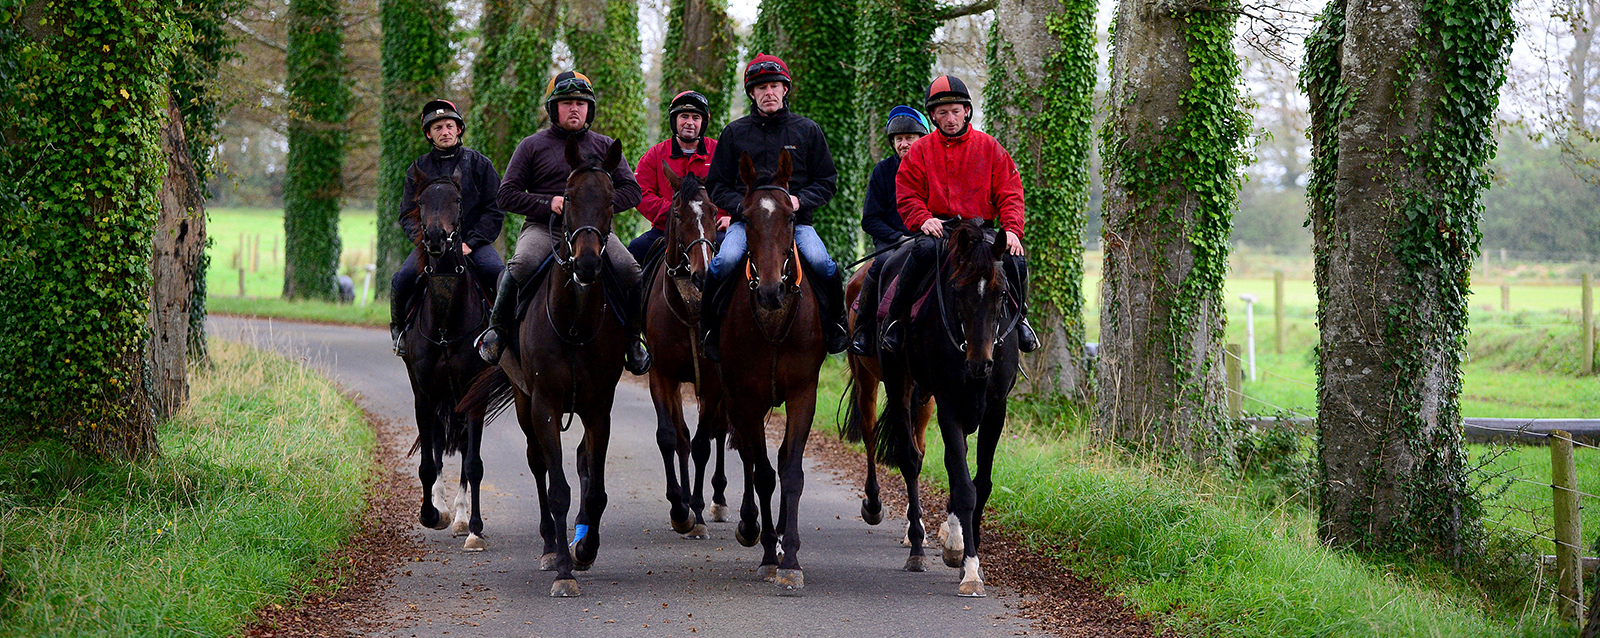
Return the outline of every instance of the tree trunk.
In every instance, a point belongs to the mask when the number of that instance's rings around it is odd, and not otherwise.
[[[1025,239],[1031,270],[1034,324],[1041,338],[1041,350],[1022,361],[1030,379],[1023,388],[1031,393],[1065,395],[1072,403],[1085,404],[1094,393],[1084,362],[1082,268],[1083,235],[1088,213],[1089,170],[1096,75],[1095,3],[1087,0],[1004,0],[998,6],[989,45],[990,76],[984,90],[988,130],[1013,154],[1023,179],[1029,216]]]
[[[348,135],[346,124],[351,98],[343,47],[343,14],[339,0],[291,0],[289,7],[289,37],[287,59],[287,90],[291,111],[288,132],[289,147],[284,188],[285,220],[285,253],[284,298],[336,299],[336,279],[341,255],[338,221],[343,191],[343,173]]]
[[[1239,145],[1249,124],[1237,107],[1239,68],[1232,47],[1233,14],[1209,10],[1210,2],[1153,2],[1149,0],[1120,0],[1117,11],[1108,99],[1110,110],[1103,131],[1105,191],[1103,240],[1104,258],[1097,406],[1099,426],[1104,435],[1138,446],[1174,450],[1199,464],[1227,453],[1222,350],[1225,309],[1221,298],[1240,167]]]
[[[183,117],[174,98],[169,94],[165,118],[160,133],[162,150],[169,163],[158,197],[161,207],[154,234],[150,267],[152,279],[146,353],[148,364],[147,378],[157,418],[164,420],[177,412],[188,399],[188,386],[186,376],[192,294],[195,284],[195,267],[203,254],[205,245],[205,203],[184,134]]]
[[[383,110],[379,124],[380,150],[377,184],[377,213],[378,239],[374,293],[377,298],[387,298],[389,280],[413,248],[398,224],[398,208],[408,167],[431,148],[420,127],[421,108],[429,100],[446,96],[446,81],[451,69],[450,30],[455,19],[444,0],[383,0],[380,5],[383,34],[381,42]],[[497,23],[494,19],[507,3],[490,0],[485,7],[484,28],[485,50],[489,50],[491,34]],[[474,100],[473,108],[494,108],[494,100]]]
[[[1484,166],[1492,152],[1492,124],[1511,34],[1509,0],[1454,7],[1449,22],[1421,0],[1399,0],[1380,7],[1344,0],[1329,3],[1316,33],[1309,39],[1302,81],[1311,99],[1313,153],[1312,180],[1308,188],[1315,245],[1320,330],[1318,423],[1322,487],[1319,534],[1330,545],[1384,553],[1426,553],[1447,559],[1461,558],[1478,536],[1478,504],[1467,481],[1459,412],[1460,370],[1467,325],[1467,286],[1478,249],[1479,193],[1488,184]],[[1447,56],[1444,41],[1454,41]]]
[[[594,83],[598,104],[593,129],[621,142],[627,161],[635,162],[650,145],[646,137],[646,93],[644,77],[639,62],[641,55],[638,27],[638,4],[629,0],[568,0],[565,38],[573,54],[574,68],[588,76]]]
[[[1586,110],[1588,63],[1594,35],[1595,21],[1600,18],[1600,14],[1593,0],[1575,0],[1570,7],[1569,24],[1574,40],[1574,46],[1568,57],[1568,115],[1571,121],[1569,125],[1575,132],[1588,132]]]
[[[704,129],[707,135],[712,135],[727,123],[733,98],[739,94],[736,72],[737,41],[725,0],[672,0],[662,61],[660,109],[664,119],[672,98],[680,91],[695,90],[706,96],[710,104],[711,116]],[[663,137],[672,135],[672,121],[663,119]]]

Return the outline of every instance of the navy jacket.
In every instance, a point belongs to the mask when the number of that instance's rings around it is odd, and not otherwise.
[[[796,224],[812,225],[813,210],[828,203],[835,193],[838,175],[823,133],[814,121],[791,112],[787,107],[769,116],[751,114],[729,123],[717,137],[718,142],[705,180],[708,193],[714,204],[731,215],[734,221],[745,221],[740,209],[746,189],[739,176],[739,163],[742,155],[749,153],[756,171],[764,180],[776,172],[781,151],[788,150],[793,165],[788,190],[801,203],[796,215]]]
[[[897,208],[896,177],[901,161],[900,156],[896,154],[888,157],[879,162],[872,171],[867,188],[861,223],[862,229],[873,239],[876,250],[896,241],[909,233]]]
[[[413,166],[431,178],[441,177],[459,169],[461,176],[461,229],[465,244],[474,249],[490,244],[499,236],[503,225],[504,212],[496,203],[496,192],[499,187],[499,177],[490,159],[478,152],[458,145],[453,151],[441,151],[435,148],[415,161]],[[407,218],[403,215],[416,207],[415,198],[420,185],[412,182],[408,173],[398,211],[402,228],[411,241],[416,242],[420,230],[415,220]]]

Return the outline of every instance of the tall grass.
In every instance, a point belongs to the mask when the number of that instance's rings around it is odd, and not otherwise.
[[[0,636],[144,636],[236,634],[253,609],[276,599],[307,577],[316,559],[347,537],[373,471],[373,437],[360,412],[317,375],[280,358],[234,344],[212,342],[213,369],[195,371],[190,407],[160,427],[161,457],[132,464],[94,461],[52,444],[5,448],[0,454],[0,596]]]
[[[364,306],[353,304],[343,304],[317,300],[286,300],[279,298],[246,298],[210,297],[207,302],[209,313],[221,315],[232,315],[354,325],[387,326],[390,320],[389,304],[384,300],[370,301]]]

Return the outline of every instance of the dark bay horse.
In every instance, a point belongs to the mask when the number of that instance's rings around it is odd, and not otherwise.
[[[846,440],[863,443],[866,454],[866,479],[860,513],[864,521],[873,526],[881,523],[883,516],[877,465],[880,460],[895,463],[905,476],[914,478],[926,449],[924,433],[933,413],[932,397],[916,391],[914,383],[900,389],[912,395],[894,398],[889,402],[904,401],[914,406],[913,419],[914,445],[897,451],[902,454],[915,454],[911,457],[885,458],[878,454],[878,394],[883,372],[876,357],[864,357],[851,354],[848,358],[851,379],[847,391],[851,405],[842,434]],[[867,261],[846,284],[846,302],[850,308],[848,316],[853,334],[857,314],[854,302],[860,293],[865,277],[874,262]],[[920,518],[913,523],[908,503],[906,530],[901,543],[909,548],[913,544],[912,535],[916,533],[919,544],[924,531]],[[905,570],[920,572],[926,569],[922,554],[916,554],[907,559]],[[908,484],[908,501],[917,496]]]
[[[763,543],[763,554],[758,574],[773,581],[782,594],[799,594],[805,583],[798,557],[800,544],[798,507],[804,482],[803,456],[815,412],[818,374],[826,354],[817,294],[806,280],[805,269],[793,239],[795,220],[787,187],[792,168],[788,152],[783,151],[777,171],[766,185],[760,185],[749,156],[740,159],[740,176],[747,189],[741,208],[746,220],[748,250],[743,273],[727,283],[733,291],[721,335],[723,402],[729,418],[730,435],[739,451],[745,470],[745,490],[735,537],[744,546]],[[781,497],[776,529],[772,517],[771,497],[778,479],[768,458],[763,426],[769,409],[783,405],[787,422],[778,455]],[[753,489],[761,493],[759,513]],[[781,534],[782,546],[781,561],[777,545]]]
[[[419,305],[403,336],[406,367],[414,395],[418,436],[413,452],[421,450],[419,477],[423,490],[419,520],[424,526],[439,530],[452,525],[455,534],[467,534],[464,549],[471,551],[485,550],[479,504],[479,487],[483,474],[480,447],[484,415],[465,413],[455,409],[475,377],[488,366],[476,354],[471,338],[487,325],[487,299],[461,252],[459,174],[432,180],[413,166],[410,178],[422,186],[416,197],[417,207],[406,214],[416,217],[421,230],[417,241],[419,264],[424,279]],[[446,453],[462,453],[462,474],[454,512],[437,510],[434,499],[443,500],[443,485],[436,482]]]
[[[670,168],[663,168],[674,193],[665,240],[664,253],[650,278],[644,332],[654,360],[649,375],[650,389],[657,416],[657,439],[665,470],[672,529],[688,538],[698,540],[710,538],[705,524],[704,473],[712,451],[716,453],[711,521],[726,521],[724,454],[727,428],[721,405],[721,384],[716,366],[700,353],[698,334],[702,289],[711,258],[716,252],[717,211],[698,177],[692,173],[680,179]],[[683,415],[682,384],[693,384],[699,399],[698,423],[692,439]],[[688,464],[692,456],[695,466],[692,492]]]
[[[921,513],[916,478],[921,462],[914,443],[923,436],[912,418],[911,386],[933,396],[945,449],[945,463],[950,485],[949,515],[943,526],[943,562],[962,571],[959,596],[985,596],[978,552],[983,509],[990,495],[993,458],[1005,423],[1008,394],[1016,382],[1019,354],[1015,328],[1019,318],[1002,263],[1009,251],[1003,231],[992,241],[974,220],[947,222],[947,237],[934,265],[932,288],[919,315],[906,327],[905,345],[898,354],[879,353],[888,405],[879,425],[879,452],[898,458],[919,460],[906,475],[913,528],[920,527]],[[967,470],[968,435],[977,433],[976,477]],[[913,529],[910,563],[923,553],[920,535]]]
[[[539,489],[541,535],[544,543],[540,569],[557,571],[550,596],[569,597],[581,593],[572,572],[587,570],[598,554],[601,518],[607,503],[604,470],[611,425],[610,414],[622,369],[627,341],[624,325],[603,287],[604,246],[612,229],[612,172],[622,161],[621,144],[613,143],[604,159],[581,158],[573,137],[568,143],[565,156],[572,170],[568,178],[563,215],[564,233],[552,232],[554,263],[527,304],[514,348],[508,348],[499,365],[480,376],[463,405],[471,411],[493,413],[511,401],[528,442],[527,459]],[[571,504],[571,489],[562,465],[561,437],[564,413],[573,413],[582,421],[583,437],[575,454],[579,482],[579,504],[572,543],[567,542],[567,514]]]

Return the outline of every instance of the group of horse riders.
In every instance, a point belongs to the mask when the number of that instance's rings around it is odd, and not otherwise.
[[[773,174],[785,150],[793,163],[787,191],[795,212],[794,243],[819,294],[828,351],[870,356],[880,350],[895,352],[914,294],[894,295],[880,337],[877,278],[886,262],[899,261],[902,281],[919,281],[935,264],[946,219],[974,218],[1005,233],[1010,254],[1004,265],[1022,320],[1018,327],[1020,349],[1030,353],[1039,343],[1025,316],[1027,271],[1021,239],[1024,229],[1023,187],[1013,160],[994,138],[971,127],[972,101],[963,81],[949,75],[937,77],[927,91],[923,114],[908,106],[895,107],[885,128],[896,152],[873,168],[861,224],[883,254],[874,261],[858,299],[859,312],[853,335],[846,329],[843,275],[813,226],[813,211],[827,204],[836,192],[838,175],[820,126],[787,108],[792,79],[786,64],[774,55],[760,54],[745,67],[744,86],[751,103],[750,114],[726,125],[717,140],[704,135],[710,119],[709,100],[695,91],[680,92],[669,105],[671,137],[650,148],[632,171],[625,160],[611,172],[613,214],[636,208],[653,226],[626,247],[611,233],[603,252],[614,279],[629,297],[621,303],[629,338],[625,369],[637,375],[647,372],[651,358],[643,341],[642,262],[664,229],[673,196],[663,166],[680,176],[698,175],[718,209],[719,249],[711,263],[703,295],[715,304],[747,249],[738,161],[747,154],[758,171]],[[614,140],[591,129],[598,101],[592,82],[580,72],[564,71],[548,81],[543,97],[551,126],[521,140],[500,178],[488,157],[461,144],[466,122],[454,104],[440,98],[424,105],[420,127],[433,148],[412,164],[397,212],[406,235],[415,243],[421,230],[410,212],[427,180],[456,179],[460,189],[460,218],[456,226],[462,256],[492,302],[488,329],[477,339],[479,354],[491,364],[499,360],[516,313],[517,294],[553,252],[551,225],[560,222],[569,173],[565,150],[572,137],[585,155],[604,155]],[[419,284],[418,251],[414,250],[391,280],[391,333],[399,355],[409,301]],[[525,216],[510,263],[504,262],[493,247],[507,211]],[[719,361],[721,311],[702,314],[701,337],[707,359]]]

